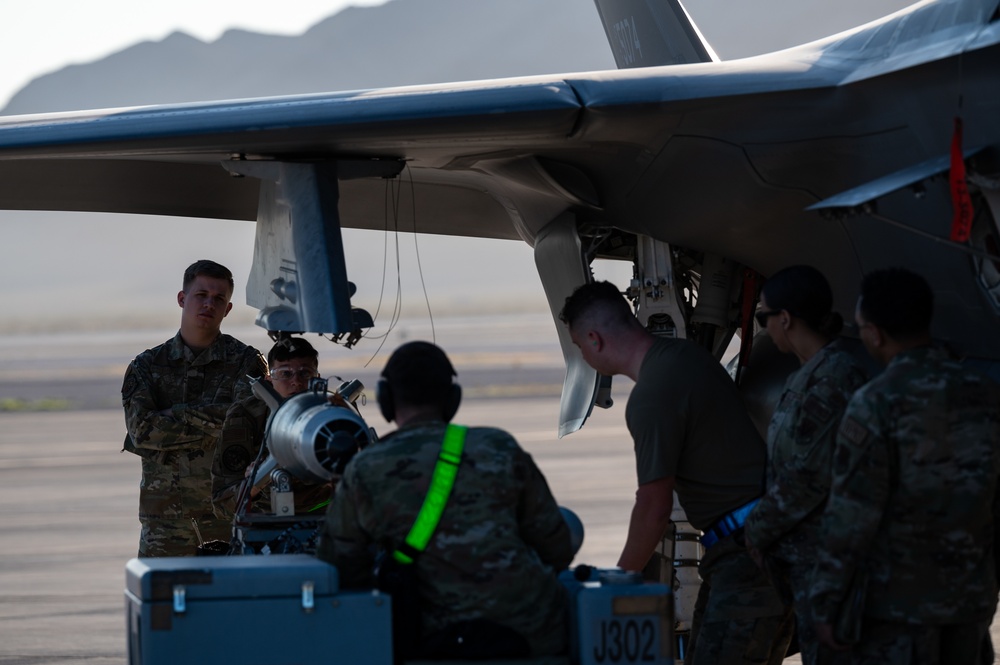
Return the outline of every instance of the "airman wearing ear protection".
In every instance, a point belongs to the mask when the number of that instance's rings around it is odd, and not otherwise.
[[[358,454],[347,466],[328,513],[317,556],[337,565],[344,587],[371,587],[376,545],[393,552],[404,547],[429,489],[446,433],[464,430],[464,442],[453,484],[436,527],[423,550],[411,552],[419,584],[419,606],[423,618],[422,657],[442,657],[449,638],[464,626],[491,626],[512,638],[492,647],[494,657],[540,656],[560,653],[566,649],[566,597],[555,573],[569,566],[572,556],[569,530],[539,469],[508,433],[497,428],[448,426],[458,409],[462,394],[451,362],[440,348],[427,342],[409,342],[393,352],[378,384],[378,402],[385,419],[396,422],[398,429]]]

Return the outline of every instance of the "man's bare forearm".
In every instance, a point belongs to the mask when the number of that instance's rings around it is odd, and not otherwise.
[[[641,485],[636,491],[636,501],[631,514],[627,539],[618,563],[619,567],[625,570],[640,571],[645,567],[669,525],[672,506],[674,479],[669,477]]]

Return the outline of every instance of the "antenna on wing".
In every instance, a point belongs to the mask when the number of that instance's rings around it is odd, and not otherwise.
[[[616,62],[619,69],[720,61],[718,57],[703,36],[679,0],[594,0],[602,21]]]

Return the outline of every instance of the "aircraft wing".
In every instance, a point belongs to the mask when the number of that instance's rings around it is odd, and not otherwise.
[[[849,175],[807,161],[825,145],[838,142],[858,151],[885,149],[909,139],[925,142],[916,125],[935,113],[945,119],[954,113],[962,89],[936,73],[950,57],[992,53],[1000,27],[987,17],[992,2],[932,2],[841,36],[775,54],[738,61],[280,98],[0,118],[0,207],[10,209],[89,210],[256,220],[256,183],[234,180],[219,164],[241,160],[302,161],[344,159],[404,162],[418,194],[421,232],[531,240],[540,229],[533,208],[543,208],[546,224],[557,208],[609,209],[646,191],[648,177],[675,164],[697,166],[702,143],[743,154],[717,155],[701,186],[671,192],[669,208],[686,208],[709,193],[713,180],[728,191],[760,199],[762,189],[788,189],[786,198],[807,204],[944,152],[919,145],[901,148],[894,157],[859,153]],[[939,94],[948,100],[934,108],[896,114],[877,107],[895,106],[894,96],[911,89],[911,81],[887,81],[915,76],[918,70],[930,78],[915,94]],[[381,229],[385,220],[362,207],[342,215],[342,226]],[[720,181],[733,161],[760,174],[755,183]],[[996,82],[991,73],[981,82],[978,71],[964,83],[971,92],[978,84]],[[361,176],[353,188],[368,191],[373,183]],[[804,175],[778,174],[787,165]],[[934,42],[925,36],[944,31],[945,38]],[[949,123],[941,124],[939,136],[946,139]]]
[[[290,182],[305,183],[291,204],[311,197],[342,228],[389,229],[385,202],[390,190],[398,191],[399,230],[492,238],[519,238],[533,245],[549,224],[568,219],[580,235],[607,228],[729,258],[765,275],[790,263],[812,263],[829,275],[840,311],[851,311],[861,272],[884,265],[911,265],[923,271],[945,297],[939,333],[977,355],[996,357],[997,306],[982,289],[983,270],[962,253],[927,247],[923,239],[864,218],[825,220],[808,206],[948,153],[955,113],[964,116],[967,146],[1000,147],[997,0],[941,0],[922,4],[864,27],[799,48],[744,60],[280,98],[0,118],[0,208],[126,212],[255,220],[280,218]],[[879,202],[882,213],[946,235],[951,212],[946,188],[933,188],[919,200],[896,191]],[[264,310],[273,306],[274,279],[283,269],[288,241],[270,249],[270,266],[253,289]],[[328,321],[298,316],[316,331],[346,325],[343,307]],[[327,278],[345,282],[347,277],[326,266]],[[310,231],[329,236],[329,222]],[[321,295],[344,304],[345,293]],[[562,293],[547,293],[554,308]]]

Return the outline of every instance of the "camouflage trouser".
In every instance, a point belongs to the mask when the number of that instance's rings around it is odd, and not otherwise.
[[[791,563],[773,558],[768,559],[768,572],[775,577],[775,585],[787,588],[785,593],[789,593],[793,599],[796,625],[796,634],[803,665],[848,665],[850,661],[849,654],[833,651],[819,643],[814,627],[815,622],[809,597],[810,587],[814,565],[806,560],[798,563]]]
[[[229,519],[219,519],[212,513],[210,460],[202,450],[168,452],[158,461],[143,457],[139,499],[139,519],[142,526],[139,547],[139,557],[194,555],[199,543],[198,532],[204,541],[222,540],[228,543],[231,537],[231,527]],[[192,516],[197,520],[197,532],[192,522]]]
[[[199,545],[198,534],[194,528],[191,518],[162,518],[140,517],[141,530],[138,553],[138,557],[190,556],[194,556]],[[217,540],[230,541],[232,529],[229,522],[209,517],[203,517],[197,520],[198,529],[204,541]]]
[[[691,665],[778,664],[783,660],[792,634],[793,624],[791,608],[784,606],[765,574],[755,564],[745,549],[741,531],[719,541],[707,550],[699,568],[702,581],[695,609],[687,663]]]
[[[925,625],[903,624],[869,619],[865,619],[862,625],[862,640],[852,652],[852,663],[859,665],[980,665],[993,662],[993,651],[988,635],[990,621],[950,625]]]

